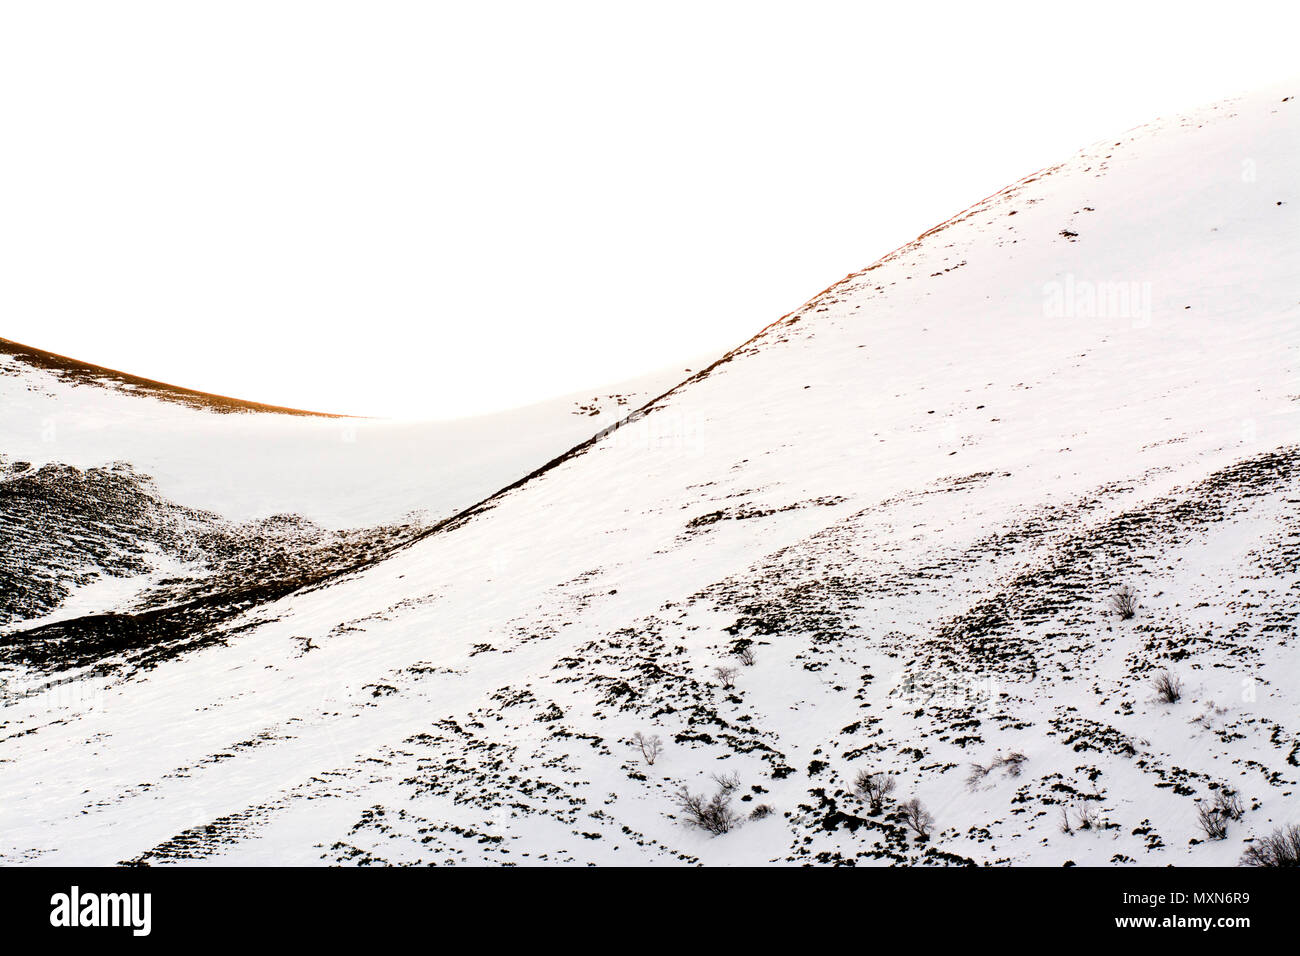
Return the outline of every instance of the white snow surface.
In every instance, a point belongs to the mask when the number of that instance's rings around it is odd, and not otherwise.
[[[610,434],[470,515],[364,569],[246,611],[231,639],[137,672],[51,680],[0,710],[0,861],[45,864],[181,863],[236,864],[419,863],[612,864],[906,863],[1204,865],[1236,863],[1249,839],[1300,819],[1300,647],[1295,636],[1300,594],[1300,103],[1300,81],[1134,129],[1024,179],[822,293]],[[428,428],[364,423],[354,450],[338,447],[339,423],[163,410],[142,399],[51,391],[47,397],[4,392],[5,456],[91,465],[125,459],[178,502],[246,516],[289,511],[351,525],[422,509],[442,516],[545,463],[548,443],[585,438],[558,428],[506,456],[483,422]],[[718,837],[685,825],[671,795],[680,785],[711,794],[714,773],[737,775],[734,810],[773,809]],[[897,799],[920,797],[937,821],[924,842],[886,813],[873,816],[851,787],[860,770],[893,774]],[[1223,840],[1206,840],[1195,810],[1227,786],[1246,808]],[[68,437],[44,448],[7,428],[48,408]],[[1124,583],[1139,593],[1138,616],[1120,621],[1106,601]],[[635,731],[662,736],[665,753],[650,767],[628,743]],[[1160,703],[1148,682],[1166,668],[1184,684],[1180,701]],[[737,639],[752,640],[752,667],[731,655]],[[971,766],[1016,759],[973,780]],[[734,689],[713,672],[734,665]]]

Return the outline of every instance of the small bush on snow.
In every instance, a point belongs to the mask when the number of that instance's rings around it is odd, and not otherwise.
[[[1239,796],[1235,792],[1221,786],[1215,796],[1214,803],[1215,809],[1228,819],[1233,820],[1240,820],[1244,814],[1244,809]]]
[[[1221,840],[1226,838],[1228,818],[1216,807],[1202,804],[1197,807],[1198,821],[1209,840]]]
[[[719,789],[712,797],[691,793],[686,784],[682,784],[672,798],[683,814],[685,823],[715,835],[725,834],[736,827],[740,821],[740,817],[730,806],[732,797],[739,785],[738,775],[715,775],[713,778]]]
[[[870,811],[874,814],[881,811],[885,799],[895,789],[896,783],[892,776],[882,773],[874,773],[863,770],[855,777],[854,790],[869,803]]]
[[[933,815],[927,810],[919,799],[914,797],[900,805],[900,809],[904,822],[923,839],[928,839],[935,822]]]
[[[1138,606],[1136,592],[1130,587],[1126,585],[1109,598],[1112,610],[1124,621],[1135,617]]]
[[[653,766],[663,751],[664,747],[662,738],[657,735],[648,736],[638,731],[632,736],[632,743],[640,752],[647,765]]]
[[[1157,699],[1163,702],[1172,704],[1180,700],[1182,696],[1182,682],[1168,670],[1162,670],[1152,680],[1152,685],[1156,692]]]
[[[1242,857],[1241,865],[1256,867],[1300,867],[1300,826],[1294,825],[1279,828],[1267,836],[1255,840]]]
[[[989,774],[998,769],[1002,769],[1007,777],[1018,777],[1027,758],[1023,753],[1014,752],[1007,755],[997,757],[986,766],[978,763],[973,763],[966,782],[969,789],[974,790]]]

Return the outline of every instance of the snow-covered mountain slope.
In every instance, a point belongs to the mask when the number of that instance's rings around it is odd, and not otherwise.
[[[624,416],[631,407],[663,392],[680,377],[681,369],[643,377],[602,396],[584,393],[509,412],[458,421],[408,423],[323,416],[211,396],[117,373],[0,339],[0,515],[0,545],[7,559],[0,563],[0,630],[112,611],[182,605],[193,620],[193,600],[256,587],[255,600],[289,592],[329,574],[364,563],[463,509]],[[222,608],[237,609],[245,599],[232,603],[221,597]]]
[[[1300,818],[1300,644],[1300,355],[1300,114],[1289,89],[1271,90],[1137,129],[1014,184],[826,291],[622,424],[453,519],[422,528],[380,559],[202,621],[151,667],[113,668],[113,634],[130,629],[132,654],[184,626],[184,618],[65,623],[5,636],[10,696],[0,718],[0,860],[45,863],[804,863],[883,862],[1190,865],[1235,863],[1249,838]],[[717,775],[741,824],[718,836],[688,826],[673,794],[718,792]],[[1222,840],[1207,840],[1197,809],[1230,789],[1244,806]],[[852,788],[861,771],[891,774],[897,788],[877,814]],[[928,841],[912,834],[897,809],[916,796],[936,818]],[[1180,700],[1160,702],[1150,680],[1164,670],[1183,685]],[[1108,600],[1127,584],[1141,605],[1130,620],[1115,615]],[[663,738],[653,765],[630,743],[635,733]]]

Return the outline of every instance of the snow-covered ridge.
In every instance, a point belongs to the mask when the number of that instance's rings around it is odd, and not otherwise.
[[[44,371],[52,378],[67,385],[105,389],[220,414],[249,413],[266,413],[297,416],[326,417],[341,417],[333,414],[262,404],[198,391],[107,368],[0,338],[0,355],[3,359],[3,374],[18,375],[21,366]]]
[[[834,286],[595,440],[535,460],[382,556],[212,621],[148,670],[132,669],[136,646],[81,677],[32,659],[9,682],[23,691],[0,714],[0,859],[37,862],[406,863],[986,863],[1190,865],[1236,862],[1251,837],[1300,819],[1300,702],[1290,679],[1300,663],[1295,631],[1300,592],[1300,195],[1300,116],[1287,89],[1271,90],[1134,130],[1015,184]],[[725,780],[739,825],[719,837],[684,825],[677,792],[713,794]],[[1197,813],[1230,790],[1243,806],[1222,840],[1208,839]],[[852,786],[862,771],[892,775],[896,791],[877,814]],[[936,819],[922,841],[897,810],[915,796]],[[1141,605],[1130,620],[1115,615],[1108,598],[1128,584]],[[1150,681],[1166,670],[1182,685],[1180,700],[1160,701]],[[651,764],[631,742],[635,733],[661,737],[664,752]],[[63,621],[57,639],[74,650],[95,636]]]

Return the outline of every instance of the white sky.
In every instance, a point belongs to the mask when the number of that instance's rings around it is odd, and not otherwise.
[[[443,417],[489,411],[605,383],[726,350],[848,273],[1019,177],[1134,125],[1295,74],[1300,3],[865,4],[828,3],[310,2],[36,2],[0,4],[0,336],[166,381],[254,400],[360,414]]]

